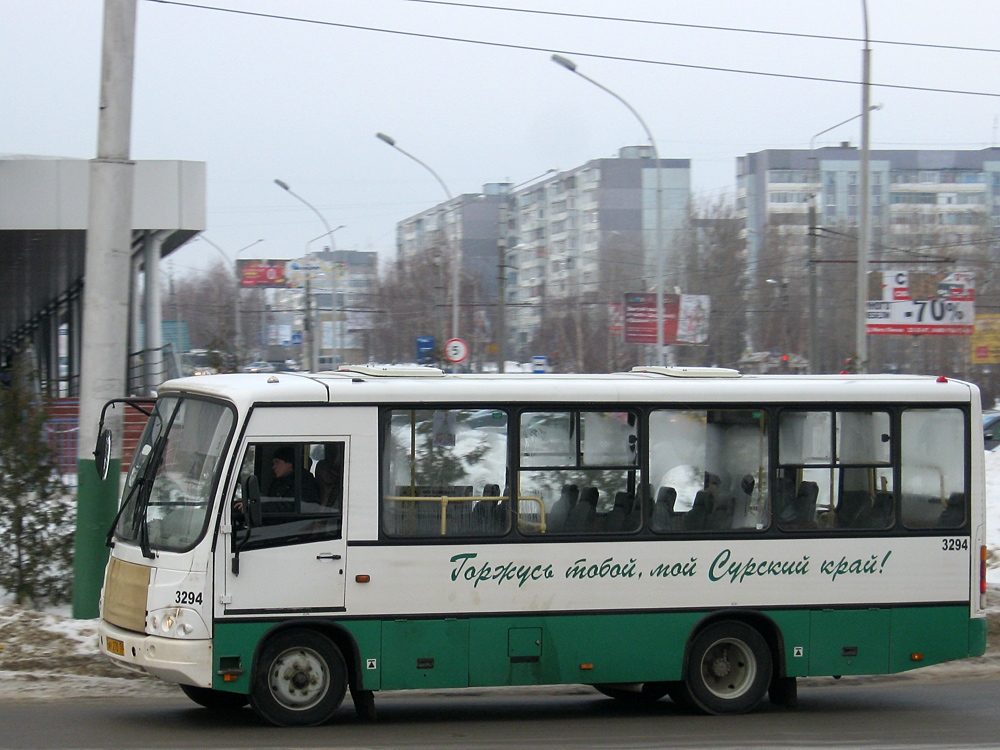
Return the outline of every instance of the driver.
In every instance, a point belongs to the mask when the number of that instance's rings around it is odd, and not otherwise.
[[[277,448],[272,457],[272,469],[274,477],[269,484],[265,494],[271,497],[295,498],[295,448],[290,445],[284,445]],[[302,471],[302,501],[317,502],[319,498],[319,489],[316,481],[312,474],[307,471]]]

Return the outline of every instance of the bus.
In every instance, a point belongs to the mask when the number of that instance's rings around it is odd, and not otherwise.
[[[431,367],[344,367],[329,373],[230,374],[177,379],[163,384],[124,482],[119,514],[107,536],[111,550],[101,596],[100,649],[114,661],[179,685],[195,703],[220,711],[250,706],[274,725],[316,725],[330,720],[349,692],[359,716],[375,717],[375,693],[389,690],[584,684],[621,701],[673,700],[688,710],[712,714],[747,713],[764,701],[794,706],[801,677],[887,674],[984,654],[986,641],[984,459],[979,389],[956,379],[900,375],[748,375],[722,368],[647,367],[603,375],[447,374]]]

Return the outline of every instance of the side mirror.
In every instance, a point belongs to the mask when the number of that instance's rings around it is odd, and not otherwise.
[[[107,477],[109,469],[113,438],[111,430],[106,428],[100,433],[93,453],[95,460],[96,469],[101,480],[104,481]]]
[[[256,475],[252,474],[246,478],[244,486],[244,500],[246,504],[246,515],[249,527],[258,527],[262,525],[262,512],[261,495],[259,487],[259,481]]]

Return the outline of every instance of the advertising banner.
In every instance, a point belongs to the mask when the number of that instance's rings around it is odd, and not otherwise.
[[[709,329],[710,298],[706,295],[690,295],[664,294],[663,339],[664,344],[707,344]],[[630,293],[625,295],[624,312],[624,334],[626,343],[656,344],[656,293]]]
[[[656,293],[626,293],[625,298],[624,329],[626,343],[657,344],[656,324],[657,320],[656,307],[657,297]],[[679,307],[680,303],[679,294],[664,295],[664,306],[663,339],[665,344],[676,343]]]
[[[921,273],[902,271],[887,271],[869,276],[869,297],[867,315],[867,332],[871,334],[894,335],[972,335],[975,318],[975,281],[973,272]]]
[[[971,341],[971,363],[976,364],[993,364],[1000,363],[1000,315],[976,315],[974,329]]]
[[[246,260],[237,260],[237,266],[241,287],[262,288],[283,288],[287,287],[286,271],[287,260],[266,260],[260,259],[254,260],[250,259]]]

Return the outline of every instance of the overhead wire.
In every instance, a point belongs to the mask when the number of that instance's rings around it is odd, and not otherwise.
[[[178,0],[144,0],[147,2],[254,17],[410,37],[525,51],[552,53],[597,59],[697,70],[812,82],[859,86],[863,85],[861,81],[855,80],[739,68],[647,59],[581,51],[492,41],[344,23],[214,6]],[[899,84],[871,82],[871,86],[886,89],[1000,98],[1000,92],[990,92]]]
[[[834,35],[735,27],[677,22],[559,11],[457,2],[453,0],[400,0],[406,2],[528,14],[591,20],[609,21],[626,23],[691,29],[778,36],[816,40],[864,43],[865,38]],[[991,53],[1000,53],[1000,49],[968,46],[927,43],[882,39],[867,39],[869,44],[891,45],[946,50]]]

